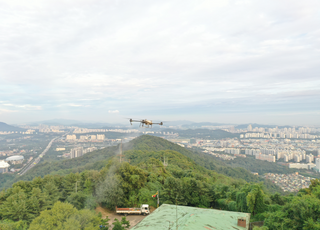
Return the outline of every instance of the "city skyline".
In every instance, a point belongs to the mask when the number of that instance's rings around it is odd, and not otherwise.
[[[319,13],[320,2],[312,0],[302,1],[270,1],[266,3],[253,1],[200,1],[196,2],[176,1],[77,1],[60,2],[54,1],[6,1],[1,1],[0,24],[0,33],[7,35],[0,38],[0,121],[12,124],[18,124],[58,118],[79,120],[89,122],[124,123],[127,117],[167,121],[184,120],[239,124],[257,123],[262,124],[293,125],[320,125],[320,78],[316,75],[320,72]]]

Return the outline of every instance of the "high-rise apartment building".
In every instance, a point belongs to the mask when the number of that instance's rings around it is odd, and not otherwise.
[[[66,136],[66,140],[76,140],[76,135],[74,134],[72,135],[68,135]]]
[[[270,154],[269,155],[261,154],[257,154],[256,156],[255,154],[255,159],[268,161],[269,162],[275,162],[275,156]]]
[[[320,171],[320,158],[317,158],[316,161],[316,169],[319,173]]]
[[[83,154],[83,148],[81,147],[77,147],[79,148],[75,148],[71,150],[70,157],[71,159],[82,156]]]
[[[298,155],[294,155],[294,161],[298,163],[299,162],[302,160],[302,156]]]
[[[312,163],[314,160],[314,155],[310,154],[308,155],[306,155],[306,162],[308,163]]]
[[[97,150],[97,148],[95,147],[90,147],[88,148],[83,150],[83,155],[90,152]]]
[[[103,134],[97,134],[97,140],[104,140],[105,139],[105,135]]]
[[[85,135],[81,135],[80,138],[80,140],[87,140],[88,138],[89,137]]]
[[[306,164],[298,163],[291,163],[290,165],[289,163],[289,168],[304,169],[309,169],[309,170],[315,167],[315,164],[311,163]]]
[[[231,154],[240,154],[240,149],[236,149],[232,148],[230,149],[225,149],[225,152]]]
[[[261,153],[260,149],[245,149],[245,154],[248,155],[256,155]]]

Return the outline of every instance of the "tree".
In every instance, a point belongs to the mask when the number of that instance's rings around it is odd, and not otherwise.
[[[112,230],[124,230],[129,228],[130,226],[129,221],[126,220],[126,217],[122,217],[121,223],[118,219],[115,218],[113,223],[114,227],[113,226]]]
[[[247,194],[244,192],[238,192],[236,195],[237,210],[241,212],[247,212],[248,208],[247,203],[247,198],[246,200]]]
[[[97,185],[96,192],[96,196],[97,202],[102,203],[108,208],[111,209],[115,209],[115,206],[119,206],[123,204],[123,200],[124,194],[120,184],[120,181],[115,174],[109,173],[106,178],[103,182]]]
[[[320,214],[320,200],[315,197],[311,195],[304,195],[301,197],[296,197],[290,202],[284,205],[281,211],[277,211],[269,214],[265,220],[265,225],[270,229],[318,229],[318,226],[320,226],[319,218]]]
[[[81,187],[79,181],[80,183],[80,177],[79,173],[73,174],[75,173],[71,173],[67,175],[63,178],[63,184],[62,184],[64,188],[63,192],[63,196],[61,197],[67,197],[72,194],[71,193],[79,191],[81,191]]]
[[[113,222],[114,228],[113,226],[112,230],[125,230],[124,226],[123,228],[122,225],[119,221],[120,220],[115,219],[115,222]]]
[[[30,215],[32,215],[31,219],[33,219],[39,215],[41,211],[42,211],[48,208],[48,203],[47,196],[44,192],[43,194],[40,189],[36,187],[32,189],[31,195],[27,201],[27,205],[30,213]]]
[[[81,192],[74,193],[76,192],[71,193],[68,197],[66,201],[71,204],[79,210],[84,208],[87,197],[87,195],[80,191]]]
[[[127,220],[126,219],[125,215],[123,218],[122,216],[121,223],[123,225],[125,225],[125,228],[129,228],[130,226],[130,222]]]
[[[303,229],[304,230],[310,230],[308,229],[316,230],[320,230],[320,221],[315,221],[311,218],[309,218],[304,222]]]
[[[284,199],[283,199],[279,193],[276,193],[272,195],[271,194],[270,199],[271,199],[273,203],[281,205],[284,205],[285,203]]]
[[[8,197],[3,203],[0,207],[0,213],[3,218],[15,221],[23,220],[30,221],[30,215],[31,217],[27,204],[27,198],[26,194],[22,191],[19,192],[14,194]]]
[[[248,211],[249,211],[255,215],[256,213],[260,213],[264,211],[265,206],[264,201],[264,193],[261,187],[261,185],[257,184],[255,184],[250,187],[252,188],[251,190],[248,194],[246,198],[247,200]]]
[[[92,210],[96,208],[98,205],[96,199],[93,195],[90,195],[86,196],[86,199],[84,204],[84,208]]]
[[[5,221],[0,221],[0,229],[3,230],[26,230],[28,226],[26,222],[24,221],[20,221],[22,220],[15,222],[16,221],[7,220],[3,220]]]
[[[107,215],[103,220],[102,215],[100,211],[98,214],[98,216],[100,219],[101,220],[99,225],[100,229],[101,230],[108,230],[110,226],[109,225],[108,221],[110,220]]]
[[[61,193],[60,193],[58,188],[53,181],[48,181],[44,186],[43,192],[47,195],[47,200],[48,206],[53,206],[53,204],[59,200],[61,196]]]
[[[181,182],[180,180],[173,177],[168,177],[165,181],[164,185],[164,189],[162,193],[162,194],[165,199],[165,203],[171,204],[175,204],[176,202],[176,197],[181,197]]]
[[[70,204],[59,202],[55,203],[52,209],[43,211],[38,217],[34,219],[30,225],[29,230],[44,230],[42,229],[51,230],[63,230],[67,229],[74,230],[85,230],[83,229],[90,230],[98,230],[101,222],[101,218],[89,210],[85,209],[79,211]]]
[[[117,171],[118,175],[120,176],[119,179],[120,179],[122,188],[125,194],[129,194],[131,192],[138,192],[138,190],[145,186],[145,185],[147,181],[147,173],[140,168],[135,166],[133,166],[126,162],[124,162]]]

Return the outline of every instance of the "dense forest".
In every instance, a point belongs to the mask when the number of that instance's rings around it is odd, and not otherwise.
[[[124,154],[123,162],[120,163],[116,148],[108,148],[107,152],[101,151],[101,158],[93,154],[91,157],[83,156],[66,162],[59,166],[60,175],[51,172],[47,175],[40,175],[29,181],[19,181],[15,183],[11,187],[0,192],[0,229],[99,229],[99,225],[106,226],[105,230],[109,228],[103,219],[93,211],[98,205],[113,210],[115,206],[122,207],[140,206],[143,202],[155,207],[157,202],[151,195],[159,191],[160,195],[160,204],[166,203],[171,204],[176,202],[181,205],[236,211],[251,213],[251,221],[264,221],[264,226],[259,229],[320,229],[320,180],[314,180],[309,188],[301,190],[297,195],[290,194],[284,197],[278,193],[272,193],[266,188],[265,183],[255,176],[256,180],[249,183],[250,178],[249,174],[242,178],[238,175],[231,177],[225,174],[240,173],[240,169],[228,167],[226,172],[220,172],[224,166],[220,166],[205,155],[198,155],[163,139],[151,136],[141,136],[123,146]],[[64,164],[77,165],[83,170],[67,173],[64,168]],[[115,224],[113,229],[123,229],[128,227],[128,223],[123,219]],[[87,168],[81,160],[88,161],[92,164],[102,165],[101,170]],[[99,164],[93,161],[92,157],[97,157]],[[163,164],[164,156],[168,164]],[[242,169],[244,174],[249,171]]]
[[[250,183],[251,182],[255,183],[264,182],[265,187],[268,191],[273,193],[277,192],[281,193],[283,191],[280,188],[269,181],[254,175],[249,171],[245,169],[240,165],[229,165],[223,161],[219,160],[212,155],[206,154],[200,151],[194,150],[193,151],[172,143],[161,138],[154,139],[153,137],[149,136],[142,136],[142,137],[135,139],[129,143],[124,146],[124,149],[130,149],[150,151],[165,150],[173,150],[178,152],[191,159],[196,163],[201,166],[208,169],[213,170],[227,176],[237,179],[242,179]],[[263,165],[266,170],[270,168],[269,162],[263,162],[267,164]]]

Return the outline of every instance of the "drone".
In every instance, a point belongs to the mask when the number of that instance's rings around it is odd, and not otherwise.
[[[146,126],[148,129],[151,125],[151,128],[153,124],[163,125],[163,122],[155,123],[150,120],[145,119],[139,120],[134,120],[130,118],[130,121],[129,119],[131,126],[132,124],[132,122],[140,122],[140,126],[138,127],[142,127]]]

